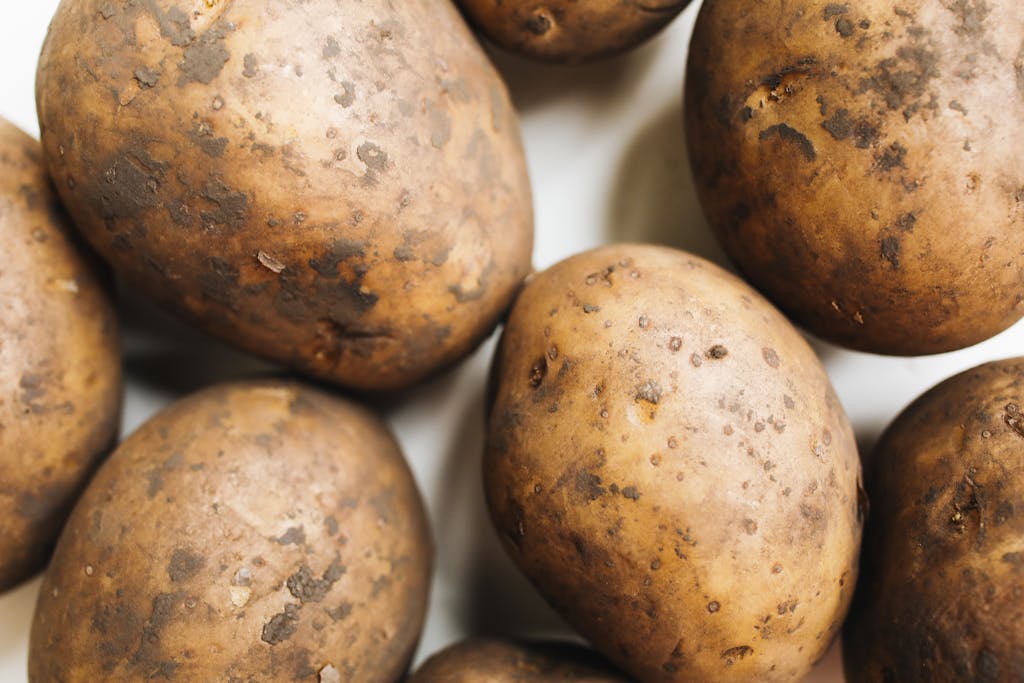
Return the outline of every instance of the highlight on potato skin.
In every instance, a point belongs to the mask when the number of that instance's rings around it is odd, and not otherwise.
[[[29,680],[33,683],[126,683],[157,678],[175,683],[199,681],[242,681],[343,680],[394,683],[406,672],[424,623],[433,553],[424,505],[397,442],[379,418],[350,402],[294,381],[254,380],[217,385],[175,402],[128,437],[102,467],[78,503],[62,535],[39,595],[29,646]]]
[[[701,205],[718,238],[743,275],[797,323],[822,338],[852,349],[895,355],[933,354],[973,345],[1007,328],[1023,315],[1024,262],[1017,237],[1024,222],[1024,170],[1018,153],[1024,142],[1024,65],[1024,5],[1016,0],[849,0],[766,1],[717,0],[703,4],[694,31],[687,69],[685,107],[687,138]]]
[[[594,61],[630,50],[644,43],[668,24],[689,4],[689,0],[653,0],[624,2],[620,0],[551,0],[544,2],[533,0],[456,0],[471,23],[486,36],[505,49],[541,61],[570,64]]]
[[[664,247],[613,244],[576,255],[531,278],[513,306],[496,356],[484,468],[488,508],[505,549],[550,603],[605,656],[638,681],[798,681],[826,651],[846,614],[856,578],[864,503],[857,450],[849,422],[817,357],[786,319],[748,285],[702,258]]]
[[[1018,681],[1024,678],[1024,522],[1021,508],[1024,491],[1024,357],[983,364],[945,380],[914,401],[889,426],[875,451],[866,482],[872,503],[865,535],[861,579],[843,635],[846,677],[851,683],[895,681],[910,683],[951,683],[963,681]]]
[[[0,428],[0,593],[19,584],[44,566],[78,492],[101,459],[112,448],[117,437],[122,397],[122,376],[118,330],[109,275],[80,242],[53,193],[41,159],[39,143],[8,122],[0,119],[0,251],[4,255],[0,273]]]
[[[556,641],[518,641],[506,639],[477,637],[458,642],[433,655],[421,665],[409,679],[409,683],[477,683],[483,681],[490,683],[627,683],[628,679],[594,651],[576,644]]]
[[[46,160],[61,195],[83,233],[129,284],[202,329],[239,347],[330,382],[367,391],[405,388],[463,358],[492,331],[531,265],[532,202],[517,120],[505,87],[449,0],[337,2],[333,0],[234,1],[172,0],[112,4],[103,0],[63,0],[51,25],[38,67],[37,102]]]

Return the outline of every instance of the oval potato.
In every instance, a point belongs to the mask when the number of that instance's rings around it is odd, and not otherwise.
[[[619,0],[552,0],[545,2],[530,0],[457,0],[472,23],[489,38],[508,50],[536,59],[560,63],[576,63],[590,61],[623,52],[642,44],[670,22],[689,4],[689,0],[649,0],[645,2],[623,2]]]
[[[390,683],[404,674],[423,625],[433,551],[422,501],[396,442],[379,420],[354,404],[293,382],[263,380],[220,385],[181,400],[157,415],[124,441],[91,482],[64,531],[41,590],[30,639],[29,674],[31,683],[122,682],[156,679],[171,681],[300,681],[349,680]]]
[[[490,683],[625,683],[629,680],[614,670],[610,665],[594,652],[574,644],[550,642],[520,642],[490,638],[472,638],[454,644],[430,657],[409,680],[409,683],[477,683],[483,681]]]
[[[866,484],[873,504],[865,532],[863,574],[843,636],[845,670],[850,683],[891,681],[933,683],[1024,681],[1024,506],[1024,357],[985,364],[959,374],[930,389],[902,412],[887,429],[874,454]]]
[[[5,255],[0,270],[0,592],[20,583],[44,565],[75,498],[99,459],[113,447],[118,431],[122,393],[119,337],[109,280],[94,257],[84,251],[52,191],[43,166],[38,143],[11,124],[0,119],[0,251]]]
[[[1024,5],[1016,0],[849,0],[766,1],[718,0],[704,3],[693,35],[687,73],[686,128],[701,204],[721,243],[746,277],[799,324],[826,339],[851,348],[887,354],[918,355],[954,350],[987,339],[1024,315],[1024,265],[1018,236],[1024,221],[1024,168],[1018,159],[1024,136]]]
[[[858,456],[852,429],[814,352],[781,314],[744,283],[699,257],[662,247],[615,244],[576,255],[532,278],[513,307],[495,363],[495,400],[490,411],[485,470],[486,499],[507,551],[544,595],[604,655],[640,681],[797,681],[824,654],[844,618],[856,578],[863,507]]]
[[[46,160],[72,216],[100,253],[134,286],[203,329],[242,348],[329,381],[364,389],[404,388],[464,356],[493,329],[529,268],[532,245],[531,198],[517,121],[504,85],[448,0],[338,2],[327,0],[234,1],[188,0],[112,3],[101,0],[62,0],[38,62],[37,99]]]

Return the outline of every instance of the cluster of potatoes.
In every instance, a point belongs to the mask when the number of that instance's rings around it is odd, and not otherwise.
[[[456,363],[505,322],[490,381],[484,486],[494,525],[510,555],[546,599],[596,648],[473,638],[429,658],[409,682],[799,681],[843,630],[846,673],[851,682],[1024,680],[1024,358],[993,362],[949,379],[925,394],[893,422],[863,474],[853,430],[819,360],[789,319],[837,344],[878,353],[916,355],[962,348],[1003,330],[1024,314],[1024,164],[1024,6],[1012,0],[705,1],[688,59],[685,124],[703,208],[719,239],[750,284],[695,256],[662,246],[627,244],[598,247],[531,275],[533,228],[529,183],[515,114],[506,89],[465,21],[507,49],[555,62],[580,62],[627,50],[678,15],[686,2],[471,0],[280,0],[62,0],[41,54],[36,87],[42,146],[5,123],[0,131],[0,456],[0,591],[16,585],[49,563],[31,633],[29,672],[32,683],[95,681],[399,681],[406,677],[425,617],[434,551],[422,499],[398,445],[380,418],[332,389],[291,377],[215,385],[173,404],[116,446],[122,377],[109,265],[125,282],[208,333],[321,382],[357,392],[404,390]]]

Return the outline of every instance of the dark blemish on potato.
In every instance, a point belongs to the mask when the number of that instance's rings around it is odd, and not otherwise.
[[[627,486],[621,490],[622,495],[623,497],[633,501],[638,501],[640,498],[640,494],[636,487],[632,486]]]
[[[134,71],[134,77],[135,79],[143,89],[155,87],[158,83],[161,74],[157,71],[149,69],[145,67],[140,67]]]
[[[854,24],[848,18],[841,18],[835,22],[835,31],[843,38],[849,38],[854,34],[855,30]]]
[[[542,36],[550,30],[553,24],[553,18],[544,10],[537,11],[524,22],[525,29],[536,36]]]
[[[300,545],[306,543],[306,538],[303,527],[299,526],[300,527],[290,527],[283,535],[276,539],[276,542],[281,545]]]
[[[894,236],[889,236],[880,240],[880,248],[882,257],[889,262],[894,270],[899,270],[900,266],[900,262],[899,258],[901,249],[901,244],[899,238]]]
[[[103,174],[103,184],[96,188],[103,218],[134,218],[145,210],[159,206],[161,201],[158,191],[166,175],[168,164],[155,161],[145,149],[133,148],[124,152],[111,163]]]
[[[334,96],[334,101],[345,109],[349,107],[355,102],[355,84],[349,81],[340,82],[342,88],[342,92]]]
[[[589,314],[597,312],[601,310],[600,306],[592,304],[584,304],[583,309],[584,313]]]
[[[994,683],[1000,679],[1001,667],[999,659],[995,654],[986,648],[982,648],[978,653],[975,663],[976,680],[980,683],[986,683],[990,682]]]
[[[348,569],[340,562],[340,557],[336,556],[328,568],[319,579],[315,577],[312,571],[307,565],[303,565],[296,573],[288,577],[286,584],[291,594],[302,603],[313,602],[321,602],[333,586],[335,582],[345,574]]]
[[[831,3],[826,5],[823,11],[823,20],[828,21],[834,17],[845,14],[849,12],[849,6],[846,4]]]
[[[189,136],[193,143],[197,145],[203,153],[212,158],[219,158],[223,157],[226,147],[229,141],[227,137],[215,138],[212,127],[206,122],[201,122],[190,131]]]
[[[817,157],[816,151],[811,141],[803,134],[786,124],[782,123],[771,126],[761,131],[758,138],[763,141],[776,135],[780,140],[795,143],[807,161],[814,161]]]
[[[387,575],[380,575],[373,580],[371,587],[370,597],[374,598],[378,597],[380,593],[390,587],[393,582],[391,577]]]
[[[966,116],[968,115],[968,111],[960,102],[956,100],[949,101],[948,107],[952,110],[956,111]]]
[[[340,45],[334,38],[329,36],[326,41],[322,51],[323,60],[329,60],[340,55],[341,51]]]
[[[662,389],[657,382],[650,380],[637,387],[635,397],[635,401],[645,401],[649,403],[657,405],[662,397]]]
[[[677,352],[681,350],[682,346],[682,339],[679,337],[672,337],[669,342],[669,347],[672,352]]]
[[[722,345],[714,345],[705,352],[705,357],[711,360],[719,360],[725,358],[728,354],[727,348]]]
[[[195,576],[205,565],[205,558],[199,555],[193,553],[186,549],[178,548],[173,551],[170,562],[167,567],[167,573],[172,582],[179,582],[187,580]]]
[[[234,230],[240,230],[246,226],[248,209],[248,198],[244,193],[235,191],[217,178],[205,184],[199,196],[212,204],[217,208],[201,212],[200,217],[208,225],[228,227]]]
[[[930,81],[938,75],[938,59],[935,53],[926,47],[918,45],[910,45],[899,47],[896,58],[887,58],[879,62],[875,67],[875,75],[861,80],[858,93],[874,92],[882,97],[890,110],[895,110],[911,104],[924,96]]]
[[[515,545],[519,547],[525,535],[525,511],[521,504],[514,499],[509,499],[509,512],[511,516],[511,525],[506,527],[506,534]]]
[[[768,365],[774,369],[778,368],[780,364],[780,360],[776,351],[773,348],[767,347],[762,348],[762,354],[765,361]]]
[[[752,647],[745,645],[733,647],[722,652],[720,656],[725,661],[727,666],[733,665],[736,661],[740,660],[749,655],[753,654],[754,651]]]
[[[255,78],[259,73],[258,57],[253,53],[247,53],[243,59],[243,76],[247,78]]]
[[[374,143],[366,141],[357,148],[357,157],[372,171],[382,172],[387,169],[388,161],[388,155]]]
[[[264,625],[261,636],[261,640],[271,645],[276,645],[287,640],[294,635],[298,627],[298,617],[301,605],[293,604],[285,605],[285,611],[275,615]]]
[[[1024,416],[1021,414],[1019,406],[1015,403],[1010,403],[1005,407],[1003,420],[1017,436],[1024,438]]]
[[[334,536],[338,534],[339,528],[338,522],[334,516],[329,516],[325,518],[325,527],[327,531],[329,536]]]
[[[326,610],[327,613],[335,623],[344,619],[352,613],[353,607],[352,603],[345,602],[334,608]]]
[[[944,7],[955,15],[959,23],[954,29],[957,34],[977,39],[983,38],[985,31],[984,22],[991,11],[983,0],[952,0],[952,2],[946,2],[942,3]]]
[[[844,108],[836,111],[831,118],[825,121],[821,124],[823,128],[831,134],[834,139],[842,141],[848,139],[853,133],[854,122],[849,116],[849,110]]]
[[[319,275],[324,278],[334,278],[338,276],[338,267],[340,263],[355,259],[365,258],[365,243],[347,239],[335,239],[319,259],[310,259],[307,264]]]
[[[587,471],[581,471],[576,473],[575,484],[576,491],[582,493],[588,501],[592,501],[596,500],[605,494],[606,490],[601,485],[603,479],[599,476]]]
[[[184,60],[179,66],[181,77],[179,81],[179,87],[190,83],[210,84],[221,72],[224,66],[230,58],[230,54],[221,41],[223,34],[216,30],[209,30],[200,39],[185,49],[184,54]]]
[[[531,367],[529,378],[529,383],[532,388],[536,389],[541,385],[547,373],[547,360],[542,356],[535,361]]]
[[[718,612],[720,609],[720,603],[717,601],[712,601],[707,604],[707,608],[708,612],[713,614]]]
[[[195,32],[191,29],[189,19],[187,14],[177,7],[170,7],[165,14],[153,9],[153,13],[156,19],[162,36],[170,41],[175,47],[183,47],[189,45],[195,38]]]
[[[898,142],[895,142],[883,150],[880,155],[876,155],[874,165],[875,169],[883,173],[887,173],[896,168],[906,168],[905,159],[908,149],[903,146]]]
[[[396,247],[393,253],[395,259],[401,262],[407,262],[413,260],[415,257],[415,253],[411,246],[403,245],[402,246]]]

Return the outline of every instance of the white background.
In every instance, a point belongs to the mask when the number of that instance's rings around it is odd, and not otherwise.
[[[504,55],[494,55],[520,110],[535,195],[537,237],[534,264],[541,269],[573,253],[612,241],[652,241],[684,248],[726,265],[700,214],[686,160],[681,119],[683,67],[697,6],[691,7],[655,41],[626,56],[587,67],[564,68],[536,65]],[[428,502],[438,553],[430,612],[418,659],[469,633],[547,634],[568,632],[505,557],[487,522],[479,480],[484,382],[494,339],[456,370],[415,391],[398,403],[378,406],[397,432]],[[140,300],[128,297],[122,302],[128,379],[124,432],[129,433],[163,404],[202,386],[266,367],[178,324]],[[863,453],[872,447],[884,425],[912,398],[943,378],[984,361],[1016,355],[1024,342],[1024,326],[1018,325],[994,339],[965,351],[919,359],[886,358],[845,351],[812,339],[853,422]],[[57,0],[11,3],[0,26],[0,114],[37,136],[33,90],[36,57]],[[28,631],[38,585],[37,579],[0,597],[0,683],[24,683]],[[842,682],[837,647],[810,677],[809,683]]]

